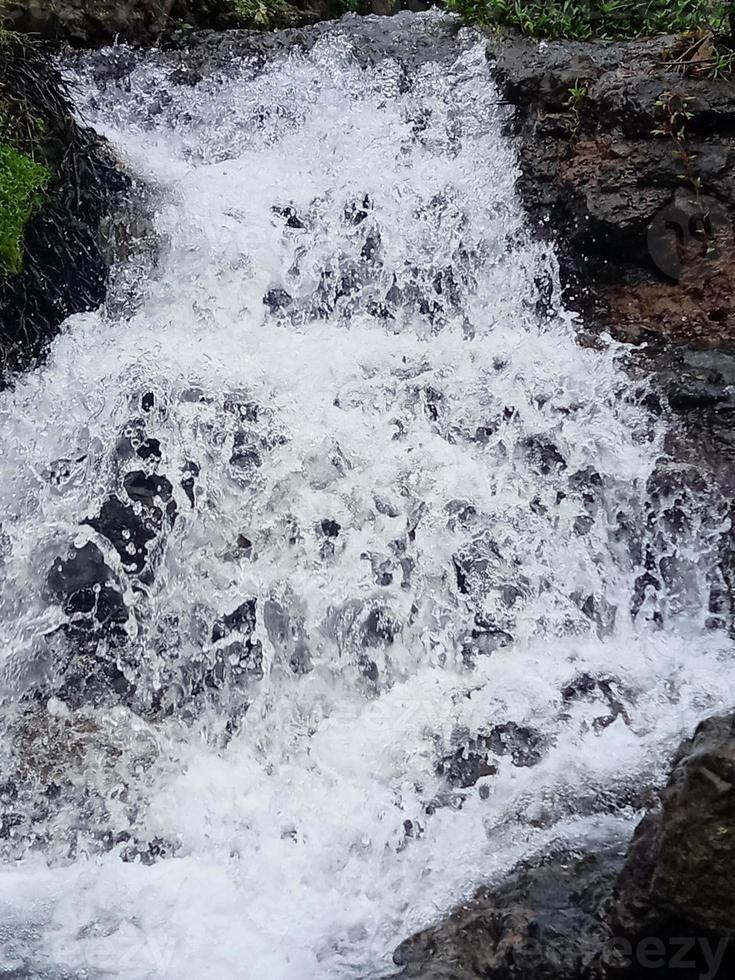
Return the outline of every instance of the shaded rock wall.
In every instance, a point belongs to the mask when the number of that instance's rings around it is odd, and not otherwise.
[[[122,0],[112,3],[105,0],[0,0],[0,23],[17,32],[33,34],[52,42],[61,42],[79,47],[95,47],[120,42],[146,46],[155,45],[177,35],[189,36],[203,30],[226,30],[244,28],[268,29],[306,26],[322,20],[338,18],[348,12],[363,14],[391,15],[403,10],[424,11],[438,0]]]
[[[95,44],[110,41],[118,34],[123,38],[148,35],[154,36],[166,27],[174,0],[120,0],[114,3],[106,3],[101,0],[64,0],[60,3],[51,3],[44,0],[4,0],[3,12],[7,26],[12,30],[36,34],[50,40],[62,38],[73,43],[88,43]]]
[[[52,4],[45,0],[0,0],[7,26],[16,31],[36,34],[47,40],[66,42],[76,46],[98,46],[120,41],[148,45],[156,44],[164,34],[177,30],[207,29],[222,30],[246,26],[275,27],[309,23],[321,19],[340,16],[348,7],[339,0],[242,0],[121,0],[111,3],[106,0],[58,0]]]

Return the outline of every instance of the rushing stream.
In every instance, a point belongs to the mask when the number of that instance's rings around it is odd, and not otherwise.
[[[157,243],[155,256],[121,261],[106,308],[70,319],[43,365],[0,396],[1,538],[0,977],[52,980],[113,977],[188,980],[362,980],[387,976],[396,944],[520,860],[560,840],[574,846],[627,836],[680,735],[724,702],[735,681],[731,642],[710,611],[718,588],[713,555],[721,525],[715,501],[694,501],[680,467],[662,456],[667,421],[647,383],[630,380],[617,345],[579,346],[574,318],[561,307],[554,255],[529,235],[514,187],[518,165],[481,40],[439,14],[345,21],[312,31],[300,45],[210,47],[191,70],[184,54],[115,52],[80,57],[73,82],[80,112],[149,185]]]

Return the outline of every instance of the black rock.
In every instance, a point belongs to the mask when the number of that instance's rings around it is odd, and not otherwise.
[[[641,975],[634,957],[621,958],[613,940],[624,938],[634,950],[645,938],[654,938],[670,952],[675,938],[691,937],[688,959],[694,962],[688,971],[683,967],[682,978],[716,974],[705,967],[702,939],[707,939],[712,949],[723,950],[716,977],[732,977],[735,964],[735,717],[712,717],[699,726],[693,738],[682,743],[660,805],[651,810],[638,826],[607,917],[611,935],[603,960],[612,967],[632,969],[634,977]]]
[[[73,548],[70,555],[66,558],[58,557],[47,575],[47,585],[52,596],[58,601],[65,602],[80,594],[86,593],[115,579],[99,548],[90,542],[80,548]]]
[[[125,504],[116,496],[112,496],[104,502],[97,516],[87,521],[97,532],[107,538],[116,550],[126,571],[132,574],[138,574],[143,571],[148,561],[148,545],[157,537],[158,529],[137,513],[131,505]]]
[[[516,869],[506,881],[495,888],[482,890],[473,901],[462,907],[442,922],[404,941],[394,953],[394,962],[403,969],[398,976],[418,980],[582,980],[589,964],[601,949],[606,932],[599,919],[599,909],[609,894],[622,860],[616,847],[591,855],[555,854],[537,866],[523,865]]]
[[[445,777],[450,787],[469,788],[473,786],[482,778],[497,774],[497,766],[489,761],[487,753],[480,751],[475,751],[462,745],[451,755],[444,758],[437,766],[437,774]]]
[[[275,288],[268,291],[263,298],[263,303],[273,314],[292,305],[293,300],[292,296],[285,290],[280,288]]]
[[[237,469],[247,474],[248,471],[259,468],[262,464],[262,457],[255,437],[249,432],[237,432],[234,437],[233,448],[230,458],[230,464]]]
[[[227,637],[236,631],[250,634],[255,630],[257,602],[256,598],[249,598],[235,609],[232,613],[228,614],[217,620],[212,629],[212,639],[214,643]]]

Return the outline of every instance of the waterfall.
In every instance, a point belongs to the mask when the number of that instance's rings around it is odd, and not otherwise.
[[[119,259],[104,308],[68,319],[46,362],[1,394],[0,681],[0,976],[63,980],[111,977],[192,980],[363,980],[389,976],[394,946],[515,865],[559,840],[579,848],[601,839],[626,839],[681,734],[723,702],[735,679],[730,639],[712,609],[720,510],[664,450],[668,421],[650,382],[628,372],[624,350],[609,338],[581,347],[576,317],[563,308],[554,251],[532,235],[516,192],[517,160],[482,38],[437,12],[386,19],[353,17],[296,34],[205,41],[191,52],[111,50],[74,57],[72,82],[80,116],[105,135],[149,190],[156,249]]]

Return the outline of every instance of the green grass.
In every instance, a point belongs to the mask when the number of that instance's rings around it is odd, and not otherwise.
[[[51,178],[49,170],[7,143],[0,143],[0,277],[19,273],[22,267],[23,245],[26,224],[42,200],[42,193]]]
[[[471,22],[486,26],[515,27],[536,38],[617,39],[632,38],[661,34],[679,34],[711,28],[716,31],[722,30],[733,11],[732,0],[447,0],[447,7]]]

